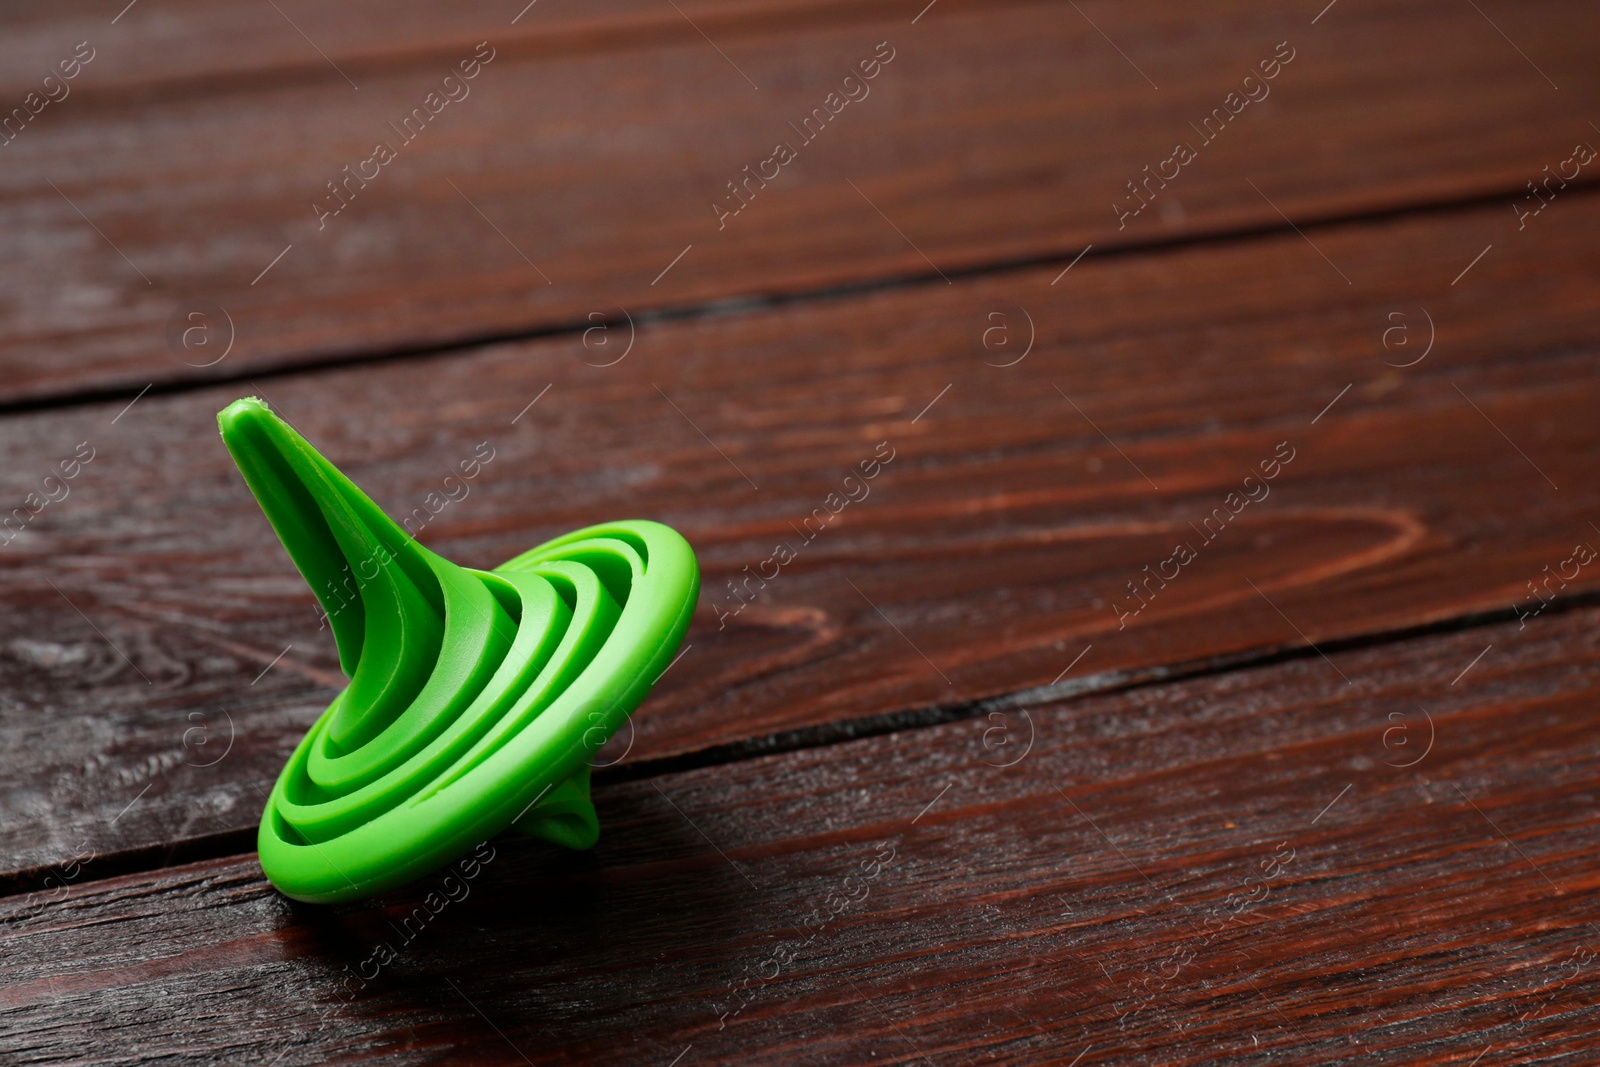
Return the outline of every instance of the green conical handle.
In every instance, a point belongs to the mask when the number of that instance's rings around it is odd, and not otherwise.
[[[632,520],[591,527],[551,541],[487,572],[457,566],[419,544],[260,400],[246,397],[217,416],[224,442],[285,548],[321,602],[350,682],[295,749],[269,797],[258,836],[262,868],[279,891],[302,901],[331,902],[368,896],[421,877],[510,826],[570,848],[589,848],[599,835],[588,787],[592,755],[639,704],[678,650],[697,599],[699,579],[694,553],[680,534],[656,522]]]

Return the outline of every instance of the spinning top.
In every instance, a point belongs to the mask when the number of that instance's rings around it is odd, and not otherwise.
[[[258,848],[265,875],[284,894],[303,901],[332,902],[369,896],[421,877],[510,826],[569,848],[589,848],[599,835],[588,783],[592,756],[642,700],[680,646],[697,598],[699,579],[693,551],[678,533],[658,523],[634,520],[589,527],[543,544],[487,572],[453,564],[420,545],[261,401],[247,397],[232,404],[217,417],[224,442],[288,553],[323,605],[349,683],[302,739],[278,779],[262,816]]]

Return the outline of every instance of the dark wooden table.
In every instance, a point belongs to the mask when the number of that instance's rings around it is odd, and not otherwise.
[[[694,1063],[1581,1064],[1600,1062],[1600,746],[1594,689],[1600,681],[1600,241],[1600,16],[1577,0],[1157,4],[862,0],[552,0],[434,4],[67,0],[14,6],[0,40],[0,472],[0,731],[0,1061],[7,1063]],[[252,849],[264,795],[293,744],[343,683],[329,632],[215,434],[214,414],[238,395],[264,396],[394,515],[416,514],[462,457],[493,447],[468,496],[426,515],[419,538],[456,561],[486,567],[575,526],[645,516],[681,529],[700,555],[704,588],[683,656],[597,763],[601,844],[581,855],[508,835],[439,912],[416,908],[445,875],[357,906],[294,905],[266,884]]]

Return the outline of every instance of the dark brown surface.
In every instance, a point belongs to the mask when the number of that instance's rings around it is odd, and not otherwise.
[[[643,514],[682,528],[703,563],[702,601],[684,654],[604,761],[637,762],[721,746],[822,738],[1050,683],[1088,646],[1065,691],[1217,660],[1508,610],[1594,530],[1597,384],[1586,338],[1600,295],[1563,278],[1596,269],[1600,197],[1561,203],[1570,225],[1522,240],[1492,208],[1313,231],[1317,244],[1357,282],[1346,287],[1297,234],[1082,264],[1053,289],[1047,268],[753,314],[642,328],[627,359],[598,369],[577,337],[267,381],[262,393],[395,515],[407,516],[480,441],[496,449],[471,491],[420,530],[423,541],[462,563],[488,567],[569,528]],[[8,470],[45,472],[84,438],[100,450],[62,502],[50,505],[0,556],[10,631],[0,651],[12,713],[1,723],[8,746],[41,754],[8,783],[3,869],[35,869],[83,841],[103,855],[253,827],[267,784],[340,680],[332,643],[304,586],[214,436],[214,413],[253,384],[11,419],[0,430]],[[1283,443],[1295,453],[1269,490],[1207,544],[1195,528]],[[895,458],[808,544],[796,530],[884,440]],[[1125,629],[1112,605],[1137,606],[1126,585],[1169,556],[1180,539],[1200,553]],[[739,612],[727,582],[770,557],[783,540],[798,556]],[[981,344],[993,308],[1038,337],[1023,362]],[[1417,336],[1410,350],[1381,339],[1392,308],[1405,308]],[[1457,287],[1447,277],[1489,241],[1499,246]],[[1424,310],[1439,328],[1434,354],[1402,371],[1425,340]],[[1600,589],[1592,566],[1559,591],[1566,597]],[[228,773],[206,766],[231,739]]]
[[[1578,3],[1141,5],[809,0],[541,0],[533,6],[142,0],[123,10],[71,3],[15,11],[0,42],[0,94],[17,103],[81,39],[97,56],[0,159],[0,516],[75,455],[95,457],[0,550],[0,1059],[6,1062],[779,1063],[1588,1063],[1596,1060],[1596,685],[1600,568],[1574,549],[1600,545],[1599,202],[1592,163],[1519,228],[1528,183],[1599,138],[1592,10]],[[417,514],[456,462],[487,441],[495,458],[418,536],[459,563],[486,567],[575,526],[633,515],[672,523],[694,543],[705,582],[686,648],[595,774],[603,842],[580,856],[513,838],[365,989],[351,977],[441,880],[341,909],[292,906],[265,883],[251,851],[257,814],[286,753],[343,682],[311,599],[214,435],[217,409],[261,394],[398,518]],[[720,233],[708,201],[885,38],[897,53],[859,102]],[[309,198],[486,38],[496,59],[349,208],[318,233]],[[1285,39],[1296,57],[1237,121],[1120,231],[1110,204]],[[220,364],[192,368],[169,353],[165,325],[199,298],[223,305],[237,336]],[[1263,462],[1294,456],[1212,541],[1198,528]],[[1129,588],[1179,543],[1199,550],[1138,612]],[[741,607],[727,587],[784,542],[797,556]],[[861,486],[845,476],[893,449],[893,459],[809,541],[799,524]],[[897,860],[861,885],[844,880],[887,841]],[[866,894],[813,934],[807,914],[863,887]]]
[[[1579,102],[1599,88],[1578,0],[1523,6],[1516,37],[1562,89],[1558,92],[1469,6],[1445,2],[1343,10],[1312,25],[1298,4],[1077,10],[1056,4],[963,5],[945,0],[912,26],[915,5],[717,3],[686,7],[616,2],[591,10],[544,0],[516,26],[476,5],[447,33],[440,14],[408,9],[374,32],[371,13],[289,10],[329,63],[266,4],[167,14],[143,4],[97,33],[66,13],[31,22],[13,45],[19,70],[44,69],[86,36],[98,53],[64,101],[47,107],[5,152],[0,178],[0,257],[30,264],[6,285],[0,329],[0,402],[206,377],[575,326],[666,308],[983,268],[998,262],[1072,256],[1208,234],[1490,196],[1508,203],[1591,132]],[[362,159],[483,38],[498,58],[323,229],[311,205],[345,166]],[[723,230],[710,207],[746,164],[756,166],[882,40],[895,60]],[[1210,145],[1191,130],[1283,42],[1294,58]],[[1183,139],[1201,153],[1124,229],[1111,206]],[[213,302],[208,347],[170,348],[166,330],[200,302]],[[728,60],[689,26],[690,11]]]
[[[1469,1063],[1578,1063],[1596,1054],[1593,848],[1600,755],[1592,725],[1600,613],[1584,611],[1477,629],[1267,667],[1058,703],[1014,704],[980,719],[609,787],[596,794],[606,832],[594,853],[578,856],[504,838],[473,880],[428,879],[413,892],[339,910],[291,907],[266,884],[250,856],[106,881],[0,904],[7,960],[0,1041],[14,1062],[50,1062],[38,1035],[57,1035],[54,1053],[87,1054],[107,1041],[115,1061],[387,1062],[626,1063],[712,1062],[833,1063],[1065,1062],[1087,1049],[1081,1063]],[[434,892],[463,896],[410,928],[400,925]],[[895,862],[868,878],[879,844],[891,846]],[[367,961],[386,942],[399,953],[385,968]],[[1489,643],[1494,649],[1454,685],[1451,681]],[[132,1022],[140,1047],[118,1036]]]

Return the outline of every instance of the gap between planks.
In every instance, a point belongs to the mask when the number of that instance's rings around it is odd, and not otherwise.
[[[860,296],[947,283],[949,279],[983,278],[1076,262],[1081,258],[1102,260],[1195,247],[1221,247],[1271,239],[1296,231],[1291,225],[1264,222],[1254,225],[1218,228],[1099,247],[1090,253],[1076,245],[1041,255],[998,259],[948,269],[942,274],[931,271],[889,275],[873,280],[766,294],[710,298],[690,304],[667,305],[633,315],[635,326],[691,320],[747,316],[772,309],[845,301]],[[487,332],[442,341],[327,354],[312,353],[227,374],[170,379],[137,386],[131,383],[0,401],[0,418],[127,400],[137,395],[174,396],[222,386],[343,370],[361,366],[464,355],[486,347],[578,335],[598,324],[588,318],[530,328]],[[1299,223],[1301,230],[1323,230],[1439,214],[1449,214],[1498,204],[1521,190],[1497,188],[1445,200],[1398,204],[1312,217]],[[1589,196],[1600,192],[1600,180],[1572,183],[1571,196]],[[622,326],[624,319],[608,319],[599,325]]]
[[[1013,710],[1128,692],[1155,686],[1257,670],[1332,653],[1355,651],[1501,625],[1518,618],[1515,608],[1465,613],[1427,623],[1322,641],[1320,645],[1269,647],[1160,666],[1102,672],[1071,681],[1030,687],[1009,693],[946,705],[932,705],[884,715],[867,716],[762,736],[593,772],[592,784],[598,788],[801,751],[825,748],[867,738],[937,727],[948,723],[976,719],[992,711]],[[98,855],[91,873],[87,868],[74,885],[250,853],[259,828],[249,827]],[[54,868],[47,866],[0,872],[0,898],[27,894]],[[1544,609],[1558,615],[1600,607],[1600,591],[1570,595]]]

